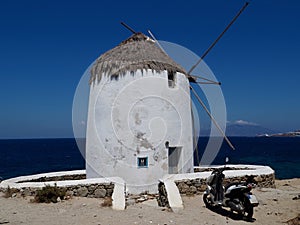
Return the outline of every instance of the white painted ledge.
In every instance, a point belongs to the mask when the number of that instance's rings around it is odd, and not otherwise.
[[[235,168],[239,169],[237,170],[224,170],[225,178],[239,177],[248,175],[248,176],[252,175],[256,176],[261,175],[270,175],[275,173],[275,171],[268,166],[252,165],[243,165],[239,164],[241,165],[226,165],[226,167]],[[211,175],[211,171],[207,171],[209,172],[198,172],[194,173],[178,174],[171,174],[164,176],[164,178],[160,181],[165,182],[166,180],[170,180],[174,181],[188,179],[190,179],[188,180],[200,178],[198,179],[205,179],[209,176]],[[221,168],[225,166],[215,166],[211,165],[213,166],[208,166],[194,167],[197,168],[203,169],[212,168]]]
[[[37,179],[43,177],[53,177],[71,175],[82,175],[87,172],[84,170],[77,170],[73,171],[67,171],[57,172],[45,173],[27,176],[22,176],[9,179],[5,180],[0,183],[0,188],[7,188],[7,187],[20,189],[25,188],[41,188],[47,185],[54,186],[55,184],[59,187],[64,187],[81,185],[98,184],[107,184],[114,183],[114,188],[112,196],[112,208],[115,210],[125,210],[125,183],[123,179],[119,177],[97,178],[86,179],[76,180],[51,181],[45,182],[25,182],[23,181],[27,181]],[[24,183],[19,183],[17,182],[24,182]]]
[[[119,178],[114,178],[116,179],[114,184],[114,188],[112,196],[112,208],[115,210],[125,210],[125,190],[125,183],[123,179]]]
[[[172,209],[172,211],[176,213],[183,209],[183,204],[181,196],[179,192],[179,190],[176,185],[174,181],[168,179],[164,181],[165,188],[167,193],[167,196],[170,208]]]
[[[273,169],[268,166],[254,165],[234,164],[229,164],[225,167],[236,168],[239,170],[225,170],[224,172],[225,178],[239,177],[248,175],[248,176],[252,175],[256,176],[261,175],[270,175],[276,173]],[[176,180],[189,179],[194,179],[199,178],[204,179],[208,177],[211,173],[211,171],[207,171],[209,172],[200,172],[188,174],[178,174],[174,175],[174,179]],[[221,168],[225,166],[217,166],[212,165],[210,166],[206,166],[194,167],[197,168],[203,169],[212,168]]]
[[[0,183],[0,188],[7,188],[8,185],[12,188],[16,188],[31,187],[36,188],[34,187],[40,188],[44,186],[45,186],[45,184],[49,185],[53,185],[56,183],[59,187],[59,182],[62,187],[64,183],[72,185],[76,185],[76,181],[78,182],[82,181],[83,182],[84,180],[55,181],[55,182],[50,181],[48,182],[25,182],[23,181],[28,181],[38,179],[44,177],[54,177],[58,176],[75,175],[82,175],[86,174],[86,170],[74,170],[72,171],[64,171],[56,172],[44,173],[32,175],[15,177],[10,179],[4,180]],[[25,183],[20,183],[18,182],[23,182]]]

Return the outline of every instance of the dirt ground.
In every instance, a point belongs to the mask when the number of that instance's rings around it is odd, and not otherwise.
[[[255,209],[254,214],[255,222],[247,222],[236,216],[230,216],[229,212],[226,208],[217,212],[205,208],[201,195],[191,197],[183,196],[184,209],[177,213],[171,212],[167,209],[158,207],[155,200],[151,200],[141,203],[128,206],[126,210],[122,211],[115,211],[108,207],[102,207],[101,204],[103,200],[87,198],[75,198],[54,204],[38,203],[30,203],[30,198],[20,198],[22,197],[8,198],[0,197],[0,224],[56,225],[61,224],[61,225],[68,224],[72,225],[79,224],[90,225],[88,224],[115,225],[154,224],[158,225],[171,225],[176,224],[181,225],[216,224],[214,225],[231,224],[258,224],[265,225],[288,224],[286,222],[291,219],[297,217],[300,212],[300,199],[292,200],[300,194],[300,179],[293,179],[289,180],[280,180],[276,181],[277,189],[256,189],[252,191],[257,197],[260,203]]]

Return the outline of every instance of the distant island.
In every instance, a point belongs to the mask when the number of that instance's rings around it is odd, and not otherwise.
[[[286,132],[282,132],[279,130],[273,130],[254,123],[241,120],[236,121],[227,123],[226,131],[226,135],[230,137],[300,137],[300,129],[299,129],[295,131]],[[207,129],[201,129],[200,132],[200,136],[208,136],[209,138],[211,130],[206,128]]]
[[[279,133],[271,134],[266,134],[256,135],[259,137],[300,137],[300,130],[295,131],[283,133]]]

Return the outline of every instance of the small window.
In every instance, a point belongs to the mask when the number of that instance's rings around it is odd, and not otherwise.
[[[168,72],[168,85],[170,88],[174,88],[175,86],[175,74],[172,72]]]
[[[148,157],[138,157],[138,161],[137,161],[139,169],[140,168],[147,168],[148,166]]]

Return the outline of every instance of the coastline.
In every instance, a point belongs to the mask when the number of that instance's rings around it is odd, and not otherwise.
[[[23,197],[8,198],[0,197],[0,223],[17,224],[43,224],[47,225],[62,224],[99,224],[103,225],[108,224],[112,225],[117,224],[178,224],[245,224],[248,223],[228,214],[226,210],[221,212],[214,212],[206,208],[202,200],[202,195],[195,195],[193,196],[183,196],[184,209],[178,213],[171,212],[167,209],[156,206],[156,200],[149,200],[141,203],[130,205],[123,211],[115,211],[108,207],[102,207],[101,204],[103,200],[99,199],[75,197],[71,199],[54,204],[38,203],[30,203],[31,197]],[[260,205],[255,209],[254,216],[256,220],[253,224],[280,224],[296,217],[300,211],[300,200],[291,200],[300,194],[300,178],[276,180],[276,189],[272,188],[257,188],[253,190],[259,201]]]

